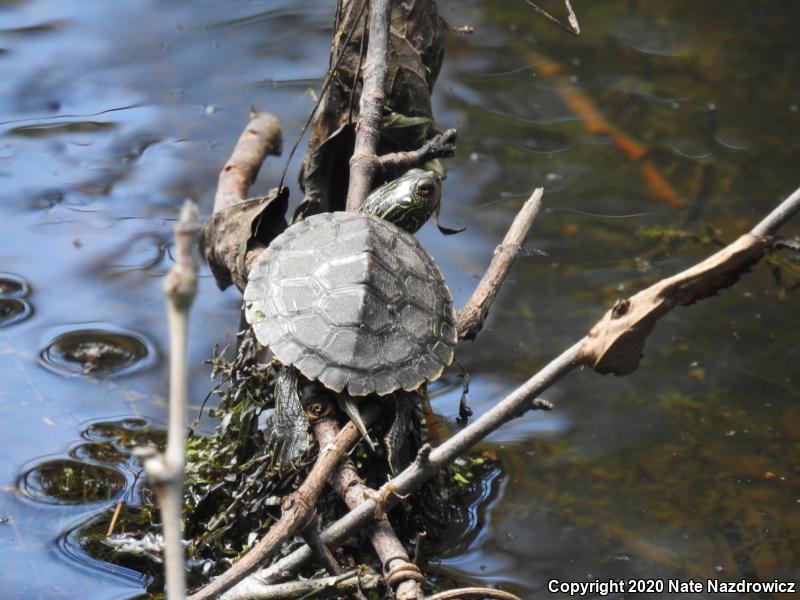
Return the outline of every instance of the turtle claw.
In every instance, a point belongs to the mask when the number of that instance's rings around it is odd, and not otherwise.
[[[456,228],[451,228],[444,226],[439,223],[438,216],[435,216],[434,219],[436,225],[440,232],[444,235],[452,235],[460,233],[466,230],[466,227]]]
[[[442,234],[447,235],[452,235],[460,233],[466,230],[466,227],[456,228],[450,228],[437,224],[437,227]]]
[[[368,431],[359,411],[358,404],[350,395],[346,394],[336,395],[337,402],[341,410],[351,419],[370,447],[375,452],[376,446],[369,435]]]

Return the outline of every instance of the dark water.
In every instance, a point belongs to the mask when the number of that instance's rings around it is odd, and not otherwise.
[[[125,447],[149,419],[164,423],[167,383],[165,318],[159,286],[170,264],[170,228],[182,199],[192,196],[209,215],[216,176],[253,105],[278,113],[290,139],[310,108],[326,64],[333,2],[16,1],[0,3],[0,217],[2,224],[0,303],[0,480],[0,586],[3,598],[123,598],[144,588],[141,575],[89,559],[71,540],[70,532],[123,497],[134,503],[139,496]],[[428,226],[419,235],[441,265],[460,305],[467,297],[517,208],[536,185],[544,185],[546,206],[477,343],[461,347],[459,359],[472,375],[471,403],[477,415],[581,335],[616,298],[705,257],[716,247],[708,239],[733,240],[800,183],[799,12],[794,2],[606,2],[575,6],[585,33],[574,39],[541,20],[520,0],[441,2],[442,13],[453,25],[474,24],[474,36],[449,35],[447,57],[434,99],[440,125],[459,127],[459,153],[448,165],[443,222],[469,230],[447,239]],[[558,409],[515,421],[490,438],[503,470],[487,481],[468,528],[456,527],[447,543],[423,549],[439,578],[506,587],[525,598],[546,590],[548,580],[579,581],[628,577],[696,579],[800,579],[800,372],[797,255],[775,256],[722,296],[670,314],[650,338],[641,370],[623,379],[578,372],[547,393]],[[238,324],[239,295],[218,292],[205,269],[192,319],[191,367],[194,410],[209,388],[207,359],[215,343],[229,344]],[[656,197],[639,168],[607,136],[589,131],[564,100],[582,91],[610,122],[648,148],[647,158],[686,203],[681,209]],[[45,369],[41,352],[66,331],[95,330],[132,334],[139,344],[115,356],[125,368],[101,369],[84,352],[64,368]],[[452,420],[458,414],[458,374],[450,372],[434,389],[434,409]],[[61,505],[51,499],[47,473],[91,482]],[[271,161],[262,171],[259,190],[276,181],[281,161]],[[105,468],[113,473],[110,488],[95,484]],[[562,71],[559,79],[545,74],[552,62]]]

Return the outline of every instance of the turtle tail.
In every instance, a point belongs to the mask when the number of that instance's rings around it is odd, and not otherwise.
[[[358,404],[353,397],[346,393],[336,395],[338,406],[353,422],[373,451],[377,448],[370,437],[365,424],[361,416]]]

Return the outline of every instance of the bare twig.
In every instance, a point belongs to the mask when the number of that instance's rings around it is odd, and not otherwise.
[[[117,503],[105,537],[110,537],[113,533],[115,527],[120,515],[121,511],[124,504],[124,500],[120,499]]]
[[[326,482],[343,456],[349,452],[361,436],[357,428],[351,421],[335,435],[333,443],[320,448],[316,461],[308,475],[299,488],[284,499],[281,505],[282,511],[281,519],[273,525],[260,541],[243,557],[229,569],[190,597],[191,600],[207,600],[216,597],[236,584],[276,553],[284,542],[302,530],[309,522],[314,513],[314,508]],[[368,403],[362,411],[364,422],[368,424],[377,417],[377,405]],[[323,418],[313,423],[315,432],[321,429],[338,427],[333,419]]]
[[[379,160],[376,155],[386,92],[385,88],[387,79],[389,46],[389,24],[391,5],[390,0],[370,0],[369,27],[367,53],[363,68],[363,81],[354,151],[350,161],[350,175],[346,206],[348,211],[357,212],[367,195],[371,190],[374,177],[379,167]]]
[[[753,235],[761,237],[773,235],[790,219],[800,210],[800,188],[798,188],[766,217],[754,227],[751,231]]]
[[[518,596],[504,591],[488,588],[481,588],[473,587],[471,588],[463,588],[445,591],[426,597],[426,600],[483,600],[487,598],[501,600],[520,600]]]
[[[219,176],[213,211],[214,213],[247,197],[247,190],[255,180],[267,155],[279,155],[282,151],[282,133],[278,119],[273,114],[251,111],[248,125],[240,136],[230,157]]]
[[[198,263],[194,253],[199,227],[197,209],[192,201],[186,200],[174,230],[175,234],[176,255],[175,264],[165,279],[164,291],[167,301],[170,344],[170,382],[168,439],[165,453],[152,456],[146,460],[144,465],[155,490],[162,513],[167,594],[170,600],[182,600],[186,595],[184,552],[182,541],[181,515],[183,503],[183,484],[186,429],[186,409],[188,402],[187,352],[189,310],[196,294]]]
[[[329,598],[354,597],[361,591],[376,590],[380,584],[381,579],[379,575],[372,570],[360,568],[350,570],[339,575],[318,578],[298,580],[280,584],[265,584],[252,577],[221,597],[227,600],[286,600],[312,598]]]
[[[543,192],[543,188],[537,188],[522,207],[512,223],[502,243],[496,248],[489,267],[470,298],[463,308],[457,313],[456,328],[461,339],[474,339],[481,328],[484,320],[495,297],[510,269],[540,209]]]
[[[409,495],[442,468],[466,452],[477,443],[506,423],[534,407],[538,395],[580,365],[583,348],[589,338],[585,337],[575,343],[480,417],[435,449],[425,445],[420,451],[415,462],[380,488],[375,495],[369,495],[355,508],[327,528],[321,537],[329,547],[336,547],[355,532],[364,527],[393,505],[399,497]],[[751,231],[750,236],[759,237],[774,235],[781,226],[800,211],[800,190],[797,190]],[[272,579],[285,576],[295,570],[312,556],[310,549],[305,545],[259,573],[259,578]],[[717,273],[712,273],[712,279],[705,288],[705,292],[710,292],[715,284],[724,287],[730,280],[716,278]],[[685,272],[690,274],[696,267]]]
[[[301,530],[301,535],[303,539],[314,551],[319,561],[331,575],[338,575],[342,573],[342,569],[329,549],[321,539],[319,529],[320,521],[318,516],[314,516],[310,521],[306,527]]]
[[[549,13],[530,0],[524,0],[530,6],[538,13],[545,18],[571,34],[576,35],[580,35],[580,27],[574,11],[572,8],[569,0],[565,0],[565,7],[568,12],[568,23],[566,24]]]
[[[457,130],[449,129],[427,141],[422,147],[414,151],[396,152],[382,155],[378,158],[380,171],[385,172],[389,170],[400,172],[407,170],[413,167],[418,167],[426,162],[437,158],[452,157],[455,152],[455,142],[457,135]]]

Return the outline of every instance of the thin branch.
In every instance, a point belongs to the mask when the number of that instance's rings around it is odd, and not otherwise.
[[[240,600],[286,600],[312,598],[330,598],[355,597],[361,591],[375,590],[379,587],[381,580],[380,576],[372,570],[361,568],[349,570],[340,575],[309,579],[305,579],[278,584],[266,584],[259,581],[255,578],[251,578],[235,587],[236,594],[226,593],[222,598]]]
[[[413,167],[418,167],[431,160],[438,158],[452,157],[455,153],[455,143],[458,131],[454,129],[448,129],[443,133],[436,136],[427,141],[422,147],[413,151],[402,151],[382,155],[378,158],[379,170],[385,172],[390,170],[400,172],[407,170]]]
[[[270,528],[264,536],[249,552],[230,568],[191,596],[189,600],[207,600],[215,598],[236,584],[270,558],[279,550],[282,544],[306,527],[314,513],[314,508],[326,482],[343,456],[347,454],[362,436],[353,422],[348,422],[335,437],[333,443],[320,448],[316,461],[302,485],[294,492],[284,498],[281,505],[282,511],[281,519]],[[367,425],[378,416],[377,404],[372,403],[362,409],[362,417]],[[313,424],[314,430],[337,427],[335,421],[324,417]]]
[[[279,121],[273,114],[251,111],[250,120],[240,136],[228,161],[223,168],[219,176],[213,211],[215,213],[247,197],[247,190],[255,180],[267,155],[280,155],[282,151],[282,134]]]
[[[574,369],[580,365],[583,348],[589,337],[585,337],[575,343],[493,407],[440,446],[434,449],[423,445],[414,463],[381,487],[376,494],[367,497],[355,508],[327,528],[321,537],[328,546],[334,548],[382,514],[402,497],[412,493],[437,472],[503,425],[535,406],[539,395]],[[774,235],[780,227],[800,211],[800,189],[794,193],[748,234],[752,237],[761,237]],[[304,546],[257,574],[260,579],[273,580],[291,574],[313,555],[308,546]],[[710,291],[714,284],[724,286],[728,281],[716,279],[715,272],[705,291]],[[741,243],[738,239],[731,246]],[[679,274],[670,279],[678,278],[683,274]],[[698,267],[683,272],[690,272]]]
[[[338,563],[328,547],[324,543],[321,538],[319,529],[320,521],[316,515],[300,533],[303,539],[314,551],[318,560],[326,569],[331,575],[338,575],[342,573],[341,567]]]
[[[756,236],[763,237],[773,235],[800,210],[800,188],[798,188],[767,216],[752,229],[751,233]]]
[[[572,8],[569,0],[565,0],[565,7],[568,12],[568,23],[566,24],[549,13],[530,0],[525,0],[526,3],[534,9],[537,13],[566,31],[576,36],[580,34],[580,27],[574,11]]]
[[[186,200],[174,230],[176,251],[175,263],[164,281],[164,293],[167,300],[170,347],[170,382],[168,439],[165,453],[152,455],[143,463],[155,490],[162,514],[167,595],[170,600],[183,600],[186,596],[184,548],[182,542],[182,529],[183,485],[188,394],[187,356],[189,311],[197,290],[198,262],[194,254],[199,227],[197,209],[192,201]]]
[[[518,596],[501,590],[485,588],[470,587],[472,588],[463,588],[441,592],[428,597],[424,600],[485,600],[486,598],[500,600],[521,600]]]
[[[117,503],[111,520],[109,526],[107,530],[106,537],[110,537],[112,535],[117,522],[124,504],[124,500],[121,498]]]
[[[389,40],[389,28],[391,0],[370,0],[368,47],[363,69],[363,82],[354,149],[350,162],[350,174],[346,206],[348,211],[357,213],[366,197],[371,190],[374,177],[379,166],[379,160],[376,155],[386,94],[385,90],[388,70]]]
[[[498,291],[509,271],[540,209],[543,192],[543,188],[537,188],[522,207],[512,223],[502,243],[496,248],[492,259],[486,272],[468,301],[458,313],[456,321],[456,328],[461,339],[474,339],[481,328],[491,305]]]

